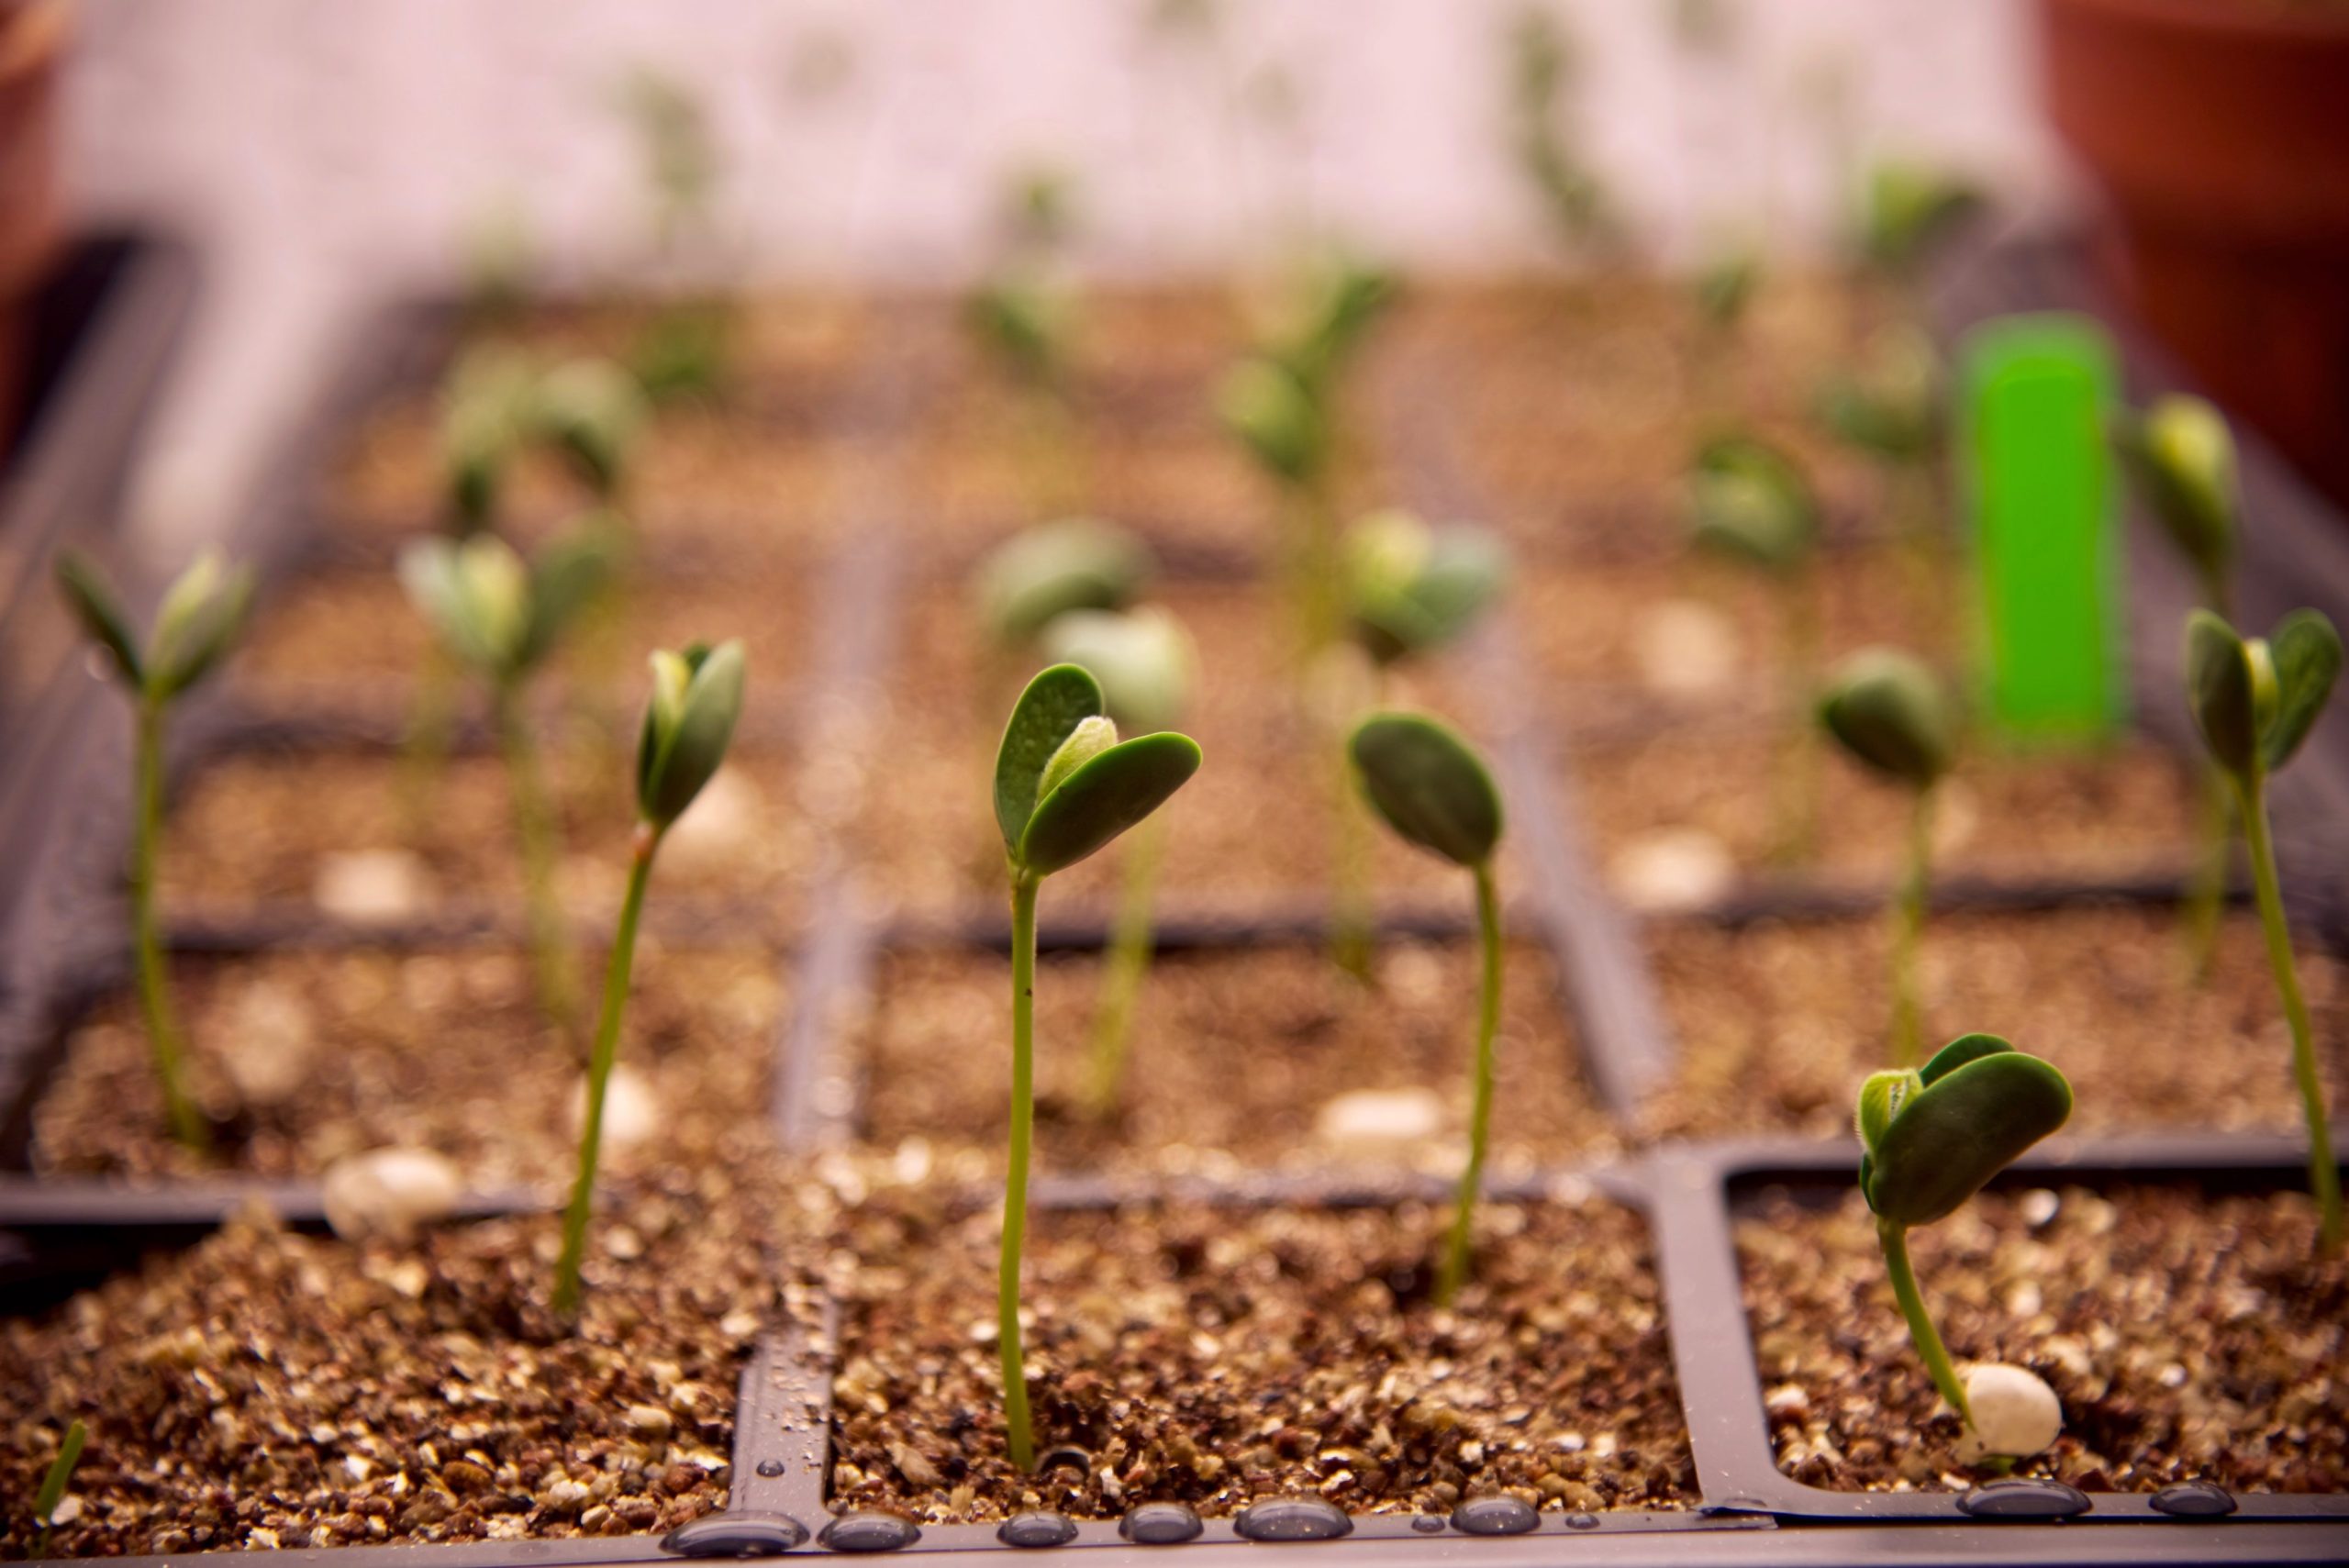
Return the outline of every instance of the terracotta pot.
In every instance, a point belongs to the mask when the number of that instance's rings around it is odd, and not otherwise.
[[[6,447],[21,411],[31,302],[55,252],[61,227],[57,174],[56,82],[68,21],[68,0],[0,0],[0,450]]]
[[[2324,489],[2349,503],[2349,7],[2266,0],[2040,0],[2045,101],[2054,127],[2103,190],[2110,209],[2101,253],[2118,288],[2158,336],[2220,399],[2260,428]]]

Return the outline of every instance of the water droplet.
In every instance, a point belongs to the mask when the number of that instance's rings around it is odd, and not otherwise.
[[[2082,1491],[2061,1482],[2037,1478],[2012,1478],[1992,1482],[1960,1496],[1956,1503],[1961,1512],[1978,1518],[2062,1518],[2088,1511],[2092,1503]]]
[[[1140,1505],[1128,1512],[1119,1521],[1119,1535],[1133,1543],[1146,1545],[1171,1545],[1190,1541],[1202,1534],[1203,1525],[1196,1512],[1182,1503],[1155,1502]]]
[[[1294,1541],[1334,1540],[1349,1534],[1353,1527],[1344,1512],[1324,1499],[1314,1497],[1279,1498],[1251,1507],[1236,1516],[1232,1528],[1244,1539],[1259,1541]]]
[[[839,1516],[827,1524],[818,1534],[818,1543],[830,1550],[844,1552],[876,1552],[903,1549],[919,1539],[920,1529],[911,1521],[896,1515],[864,1510]]]
[[[2238,1506],[2235,1498],[2225,1489],[2209,1481],[2194,1480],[2170,1485],[2156,1492],[2150,1500],[2150,1507],[2162,1513],[2179,1518],[2216,1518],[2233,1513]]]
[[[1440,1532],[1448,1527],[1444,1516],[1430,1514],[1420,1514],[1413,1517],[1410,1522],[1411,1529],[1419,1533],[1429,1534]]]
[[[1044,1548],[1060,1546],[1074,1539],[1078,1532],[1076,1525],[1067,1516],[1055,1512],[1040,1510],[1019,1514],[1005,1521],[996,1533],[999,1540],[1008,1545],[1021,1548]]]
[[[1477,1536],[1506,1536],[1530,1532],[1539,1528],[1539,1515],[1532,1507],[1514,1496],[1496,1495],[1463,1501],[1453,1512],[1450,1522],[1462,1532]]]
[[[783,1475],[787,1468],[785,1462],[778,1459],[769,1458],[760,1461],[756,1466],[756,1473],[762,1477],[774,1478]]]
[[[677,1527],[661,1539],[661,1549],[674,1554],[690,1557],[751,1557],[777,1555],[796,1549],[806,1542],[809,1532],[800,1521],[783,1514],[744,1511],[711,1514]]]
[[[1565,1521],[1568,1528],[1578,1530],[1586,1530],[1598,1529],[1600,1522],[1596,1515],[1586,1512],[1576,1512],[1567,1515]]]

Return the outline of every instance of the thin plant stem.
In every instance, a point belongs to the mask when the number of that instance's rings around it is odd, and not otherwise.
[[[1876,1229],[1898,1305],[1910,1330],[1912,1340],[1938,1391],[1970,1429],[1974,1422],[1962,1384],[1921,1297],[1907,1248],[1907,1228],[1888,1218],[1878,1218]]]
[[[1333,759],[1331,798],[1335,834],[1330,940],[1331,957],[1341,970],[1356,980],[1368,984],[1373,973],[1373,940],[1368,868],[1373,848],[1367,814],[1352,787],[1349,761],[1341,742],[1324,748]]]
[[[1033,1466],[1033,1442],[1019,1318],[1021,1254],[1024,1240],[1033,1117],[1033,1003],[1036,939],[1036,902],[1041,878],[1019,871],[1012,883],[1013,1075],[1008,1161],[999,1271],[999,1335],[1008,1440],[1012,1462],[1023,1473]]]
[[[1137,828],[1128,847],[1122,885],[1095,1020],[1086,1098],[1096,1118],[1105,1119],[1114,1113],[1119,1099],[1134,1009],[1153,955],[1155,889],[1166,843],[1167,819],[1154,814]]]
[[[2221,915],[2224,904],[2232,831],[2230,795],[2226,779],[2214,763],[2206,763],[2199,784],[2198,825],[2201,846],[2181,917],[2189,982],[2198,987],[2209,985],[2215,971]]]
[[[620,1024],[629,994],[637,931],[651,869],[659,840],[659,832],[650,822],[640,822],[635,835],[629,875],[607,968],[600,1017],[588,1068],[586,1107],[582,1134],[578,1171],[565,1214],[562,1250],[558,1262],[553,1304],[557,1313],[568,1317],[578,1311],[587,1228],[592,1210],[608,1080],[617,1059]]]
[[[163,704],[143,695],[137,704],[135,829],[130,873],[130,891],[136,967],[153,1060],[173,1136],[186,1148],[202,1154],[210,1149],[209,1127],[185,1087],[182,1039],[171,1008],[155,913],[156,870],[161,819]]]
[[[59,1452],[47,1471],[36,1496],[34,1509],[40,1527],[30,1554],[37,1559],[48,1558],[55,1510],[61,1502],[86,1442],[87,1429],[84,1422],[77,1418],[71,1423],[61,1442]]]
[[[1934,790],[1930,786],[1917,790],[1910,811],[1906,863],[1894,907],[1891,965],[1893,995],[1892,1056],[1897,1067],[1915,1066],[1921,1050],[1921,1006],[1919,994],[1918,954],[1928,903]]]
[[[2321,1249],[2329,1253],[2339,1250],[2344,1236],[2344,1217],[2338,1172],[2332,1157],[2323,1089],[2316,1059],[2309,1012],[2299,983],[2265,806],[2265,778],[2255,770],[2248,782],[2239,785],[2237,799],[2252,859],[2255,890],[2268,955],[2292,1036],[2294,1073],[2301,1096],[2309,1133],[2310,1185],[2321,1208]]]
[[[451,747],[457,671],[448,652],[437,640],[427,648],[420,664],[406,728],[402,741],[397,786],[402,817],[411,842],[421,842],[432,826],[432,797]]]
[[[1468,1158],[1459,1184],[1447,1251],[1435,1292],[1436,1305],[1449,1307],[1468,1275],[1473,1235],[1473,1213],[1481,1190],[1481,1178],[1487,1151],[1490,1118],[1495,1091],[1495,1047],[1501,1001],[1503,952],[1497,894],[1492,867],[1488,860],[1475,868],[1482,967]]]
[[[1805,712],[1816,684],[1820,632],[1818,573],[1807,562],[1781,584],[1786,682],[1791,722],[1782,742],[1777,782],[1777,826],[1774,857],[1786,864],[1807,864],[1816,853],[1820,792],[1821,738],[1819,726],[1808,721]]]
[[[540,1005],[565,1037],[577,1046],[580,1011],[578,980],[565,920],[555,890],[554,828],[536,747],[514,683],[501,681],[494,691],[495,721],[507,772],[525,887],[526,914]]]

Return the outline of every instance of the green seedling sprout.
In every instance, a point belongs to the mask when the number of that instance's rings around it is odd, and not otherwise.
[[[641,384],[628,369],[610,360],[584,356],[557,363],[540,377],[530,403],[529,416],[534,437],[563,456],[596,502],[617,510],[635,444],[650,419],[651,406]]]
[[[2156,399],[2143,413],[2116,416],[2111,434],[2113,447],[2140,499],[2196,574],[2204,606],[2222,617],[2231,617],[2242,509],[2233,439],[2223,415],[2203,399],[2176,394]],[[2229,784],[2215,762],[2203,770],[2200,819],[2205,846],[2184,912],[2189,970],[2197,983],[2206,983],[2214,971],[2232,832]]]
[[[1612,238],[1613,214],[1605,186],[1575,150],[1564,124],[1574,116],[1578,77],[1575,44],[1557,17],[1540,6],[1526,5],[1515,12],[1508,22],[1508,143],[1514,161],[1555,232],[1570,251],[1580,251]]]
[[[1468,1275],[1475,1206],[1480,1195],[1494,1094],[1495,1046],[1501,998],[1503,953],[1493,858],[1504,829],[1501,801],[1489,772],[1473,749],[1450,728],[1427,716],[1392,711],[1371,715],[1354,728],[1348,749],[1365,795],[1382,819],[1404,840],[1469,871],[1474,878],[1482,960],[1468,1154],[1457,1191],[1454,1214],[1434,1294],[1438,1306],[1449,1306]]]
[[[1908,1252],[1907,1232],[1952,1214],[2013,1160],[2065,1124],[2073,1106],[2072,1091],[2058,1069],[1991,1034],[1969,1034],[1952,1040],[1920,1069],[1876,1073],[1864,1081],[1854,1122],[1864,1149],[1859,1170],[1859,1186],[1873,1214],[1898,1303],[1935,1386],[1971,1430],[1976,1421],[1963,1385],[1922,1299]]]
[[[999,1280],[1000,1345],[1008,1447],[1013,1462],[1023,1472],[1033,1465],[1034,1450],[1019,1315],[1020,1271],[1033,1118],[1033,1018],[1037,896],[1042,879],[1087,857],[1149,817],[1195,773],[1202,760],[1197,743],[1179,733],[1162,732],[1119,740],[1099,681],[1082,666],[1065,663],[1047,667],[1030,683],[1014,707],[1000,745],[993,779],[993,806],[1005,847],[1012,914],[1013,1051],[1011,1121]]]
[[[455,362],[440,398],[440,444],[447,490],[451,533],[462,538],[492,527],[508,466],[529,440],[538,375],[528,356],[505,345],[486,344],[469,350]]]
[[[980,566],[975,578],[975,606],[980,620],[999,648],[1015,649],[1030,645],[1055,618],[1074,610],[1116,610],[1130,603],[1155,565],[1146,546],[1128,530],[1095,517],[1070,517],[1028,528],[995,550]]]
[[[33,1515],[39,1525],[39,1534],[30,1555],[39,1559],[48,1557],[54,1513],[62,1501],[86,1442],[87,1431],[83,1420],[72,1419],[61,1443],[58,1452],[45,1474],[34,1502]]]
[[[1939,602],[1944,578],[1938,482],[1944,421],[1943,365],[1930,335],[1917,327],[1901,321],[1879,329],[1863,346],[1855,370],[1828,376],[1814,401],[1819,424],[1840,442],[1866,458],[1876,470],[1896,535],[1905,545],[1913,594],[1920,605]]]
[[[134,833],[129,879],[132,930],[138,981],[156,1071],[174,1138],[193,1151],[209,1149],[209,1126],[184,1085],[183,1041],[169,1002],[155,913],[156,868],[161,828],[164,724],[172,705],[219,664],[243,627],[255,584],[250,568],[228,564],[217,550],[206,550],[169,586],[160,604],[149,639],[142,650],[118,595],[91,561],[72,550],[59,556],[55,573],[63,595],[87,634],[102,647],[132,701],[135,717]]]
[[[2188,705],[2208,752],[2228,778],[2246,840],[2267,952],[2292,1038],[2294,1072],[2309,1131],[2310,1182],[2321,1209],[2321,1245],[2330,1253],[2343,1240],[2343,1210],[2309,1012],[2299,983],[2266,814],[2266,793],[2268,776],[2290,762],[2326,706],[2343,663],[2343,646],[2333,625],[2319,612],[2303,609],[2284,617],[2266,639],[2243,639],[2221,617],[2204,609],[2191,612],[2187,628],[2186,663]]]
[[[1821,526],[1821,508],[1808,475],[1795,458],[1770,443],[1748,436],[1710,440],[1698,450],[1688,475],[1688,523],[1691,540],[1699,548],[1765,574],[1776,592],[1781,620],[1785,675],[1798,712],[1816,685],[1820,637],[1815,560]],[[1774,857],[1795,864],[1809,860],[1816,847],[1820,788],[1817,730],[1798,720],[1782,740],[1777,775]]]
[[[557,1027],[576,1040],[580,1008],[575,964],[555,888],[555,828],[524,703],[527,684],[558,646],[565,630],[609,581],[616,553],[615,529],[609,523],[592,522],[544,548],[528,564],[497,536],[484,533],[460,542],[437,538],[413,542],[402,552],[398,568],[403,585],[449,657],[473,673],[488,688],[495,728],[507,767],[525,884],[526,905],[540,999]]]
[[[1851,756],[1871,770],[1908,787],[1912,796],[1905,863],[1894,902],[1891,959],[1893,1060],[1903,1067],[1917,1062],[1922,1033],[1916,963],[1929,892],[1933,807],[1938,785],[1954,762],[1959,737],[1957,714],[1944,685],[1925,665],[1909,654],[1887,649],[1869,649],[1854,654],[1840,667],[1818,709],[1822,725]]]
[[[650,192],[652,224],[657,244],[663,252],[674,250],[688,230],[706,225],[722,165],[702,101],[687,82],[646,64],[629,72],[618,84],[614,103],[638,139],[646,191]]]
[[[556,1312],[569,1318],[578,1310],[588,1223],[591,1217],[607,1086],[617,1058],[621,1019],[629,995],[637,933],[651,871],[661,840],[718,769],[729,748],[743,701],[745,664],[741,643],[729,640],[713,649],[698,644],[651,654],[652,689],[640,727],[634,768],[637,816],[629,877],[608,962],[601,1009],[588,1066],[586,1106],[575,1179],[565,1213],[552,1301]]]
[[[1078,609],[1054,618],[1042,638],[1046,655],[1058,662],[1079,664],[1094,674],[1103,690],[1106,714],[1121,730],[1150,732],[1172,728],[1182,722],[1196,679],[1197,654],[1192,639],[1176,617],[1161,606],[1147,606],[1123,613]],[[1155,813],[1136,828],[1125,851],[1124,872],[1094,1025],[1085,1101],[1097,1118],[1109,1118],[1118,1105],[1133,1013],[1152,957],[1155,887],[1165,848],[1169,817]]]
[[[1855,243],[1861,260],[1871,271],[1902,287],[1909,287],[1933,252],[1983,206],[1983,196],[1971,183],[1949,172],[1893,159],[1880,162],[1868,172],[1861,199]]]
[[[1019,451],[1023,459],[1031,505],[1039,516],[1082,503],[1085,485],[1082,432],[1071,393],[1079,319],[1076,298],[1053,260],[1075,229],[1075,206],[1071,182],[1055,171],[1040,169],[1019,173],[1007,183],[998,217],[1008,254],[970,295],[965,313],[971,328],[1013,390]]]

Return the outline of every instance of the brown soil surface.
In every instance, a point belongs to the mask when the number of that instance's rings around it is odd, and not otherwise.
[[[1889,887],[1905,862],[1912,804],[1909,792],[1854,763],[1809,731],[1775,733],[1765,726],[1692,726],[1666,728],[1645,740],[1577,748],[1569,756],[1574,798],[1604,873],[1624,892],[1635,884],[1638,850],[1655,834],[1690,830],[1711,837],[1745,876],[1820,877]],[[2197,782],[2182,758],[2151,740],[2131,740],[2102,753],[1971,755],[1944,781],[1935,802],[1934,873],[2022,881],[2124,876],[2191,868],[2199,852]],[[1816,744],[1817,852],[1804,864],[1775,857],[1783,834],[1780,805],[1794,767],[1787,747]]]
[[[1219,907],[1264,903],[1326,886],[1338,830],[1332,813],[1341,753],[1297,716],[1283,608],[1267,590],[1232,585],[1164,583],[1147,594],[1179,617],[1199,647],[1199,684],[1185,729],[1202,745],[1202,770],[1162,811],[1168,846],[1159,883],[1162,907],[1174,910],[1210,897]],[[1003,726],[1026,676],[1043,662],[1038,655],[990,654],[961,592],[922,591],[908,606],[904,651],[878,723],[875,772],[857,828],[860,874],[870,892],[912,907],[951,904],[996,912],[1007,903],[1002,845],[987,792]],[[1359,824],[1378,894],[1468,901],[1464,873],[1399,843],[1362,812]],[[1391,683],[1392,704],[1434,709],[1475,735],[1483,726],[1452,654]],[[1043,896],[1047,912],[1105,906],[1114,895],[1130,840],[1052,879]]]
[[[527,959],[512,951],[284,952],[252,958],[176,961],[172,993],[188,1041],[190,1090],[224,1128],[210,1167],[169,1138],[139,1008],[127,991],[105,1002],[69,1036],[66,1060],[34,1115],[35,1158],[48,1171],[154,1177],[223,1168],[266,1176],[317,1175],[339,1157],[389,1144],[431,1147],[451,1159],[476,1187],[564,1181],[575,1163],[579,1059],[540,1014]],[[661,1120],[657,1136],[638,1151],[607,1146],[607,1162],[624,1172],[643,1161],[690,1171],[762,1139],[774,1039],[782,1001],[777,960],[763,951],[670,951],[650,940],[640,942],[619,1061],[647,1081]],[[590,997],[599,994],[602,953],[582,954]]]
[[[2291,1129],[2300,1123],[2288,1039],[2254,916],[2236,911],[2224,925],[2219,966],[2207,989],[2188,984],[2177,913],[2166,907],[2104,906],[2043,913],[1934,917],[1928,924],[1921,958],[1927,1050],[1968,1030],[1998,1033],[2061,1067],[2076,1092],[2073,1128],[2083,1132],[2153,1127]],[[1690,923],[1658,927],[1650,944],[1668,1015],[1685,1057],[1679,1083],[1649,1107],[1650,1130],[1689,1137],[1746,1132],[1847,1133],[1859,1079],[1884,1063],[1889,1016],[1885,923],[1861,919],[1798,923],[1765,922],[1730,931]],[[2349,1101],[2349,969],[2321,953],[2302,952],[2299,971],[2311,1006],[2334,1106]]]
[[[763,1251],[768,1204],[722,1172],[672,1173],[625,1195],[608,1195],[591,1236],[583,1317],[574,1329],[556,1322],[546,1307],[560,1230],[554,1216],[450,1226],[413,1242],[344,1243],[245,1221],[117,1278],[48,1314],[0,1326],[0,1488],[28,1501],[72,1419],[87,1421],[90,1440],[68,1495],[76,1517],[54,1532],[59,1557],[652,1533],[725,1506],[739,1367],[774,1301]],[[34,1535],[23,1507],[0,1520],[0,1554],[26,1556]]]
[[[2349,1488],[2349,1407],[2337,1373],[2349,1340],[2349,1263],[2317,1258],[2315,1206],[2304,1194],[2218,1196],[2186,1189],[2153,1186],[1987,1194],[1939,1225],[1911,1232],[1910,1251],[1928,1305],[1954,1359],[2024,1364],[2053,1385],[2063,1404],[2065,1429],[2056,1447],[2017,1473],[2054,1476],[2089,1491],[2143,1492],[2199,1477],[2238,1490],[2336,1494]],[[1748,1305],[1781,1468],[1805,1483],[1838,1490],[1949,1490],[1980,1479],[1954,1463],[1959,1419],[1943,1406],[1913,1349],[1887,1282],[1871,1217],[1856,1192],[1824,1214],[1777,1200],[1737,1227]]]
[[[408,801],[402,761],[383,751],[259,751],[221,756],[194,774],[172,812],[161,860],[162,904],[168,913],[230,917],[267,903],[309,904],[330,856],[369,851],[406,851],[417,857],[426,886],[418,915],[489,906],[510,912],[520,905],[522,883],[509,777],[500,757],[473,754],[449,758],[425,797],[430,809],[417,817]],[[797,905],[818,851],[818,835],[796,803],[797,768],[777,753],[744,749],[734,754],[720,780],[673,830],[655,862],[650,908],[698,899],[759,900],[771,911]],[[542,761],[562,847],[555,881],[569,917],[597,933],[607,932],[623,895],[635,815],[627,756],[592,744],[562,747]],[[694,824],[693,811],[731,813],[729,798],[744,803],[742,824],[713,839]]]
[[[625,712],[630,726],[651,683],[645,662],[652,650],[739,639],[744,642],[750,680],[748,701],[760,710],[780,706],[810,651],[808,617],[815,585],[807,573],[762,573],[716,575],[682,580],[629,576],[606,608],[591,609],[532,683],[533,693],[587,691]],[[391,570],[320,572],[297,579],[273,595],[228,669],[239,695],[249,703],[373,711],[395,721],[408,719],[419,671],[436,646],[429,629]],[[468,710],[478,706],[478,682],[460,676],[458,690]]]
[[[1046,958],[1037,985],[1038,1168],[1066,1171],[1121,1164],[1199,1169],[1409,1162],[1456,1173],[1464,1142],[1479,960],[1474,944],[1393,941],[1380,951],[1375,990],[1346,977],[1319,947],[1267,946],[1235,951],[1163,953],[1153,964],[1135,1010],[1119,1122],[1107,1127],[1090,1118],[1084,1101],[1101,961],[1090,955]],[[966,1145],[998,1165],[1009,1112],[1010,985],[1007,957],[948,949],[896,953],[881,965],[874,1012],[851,1058],[867,1083],[867,1137],[885,1149],[916,1137],[950,1149]],[[1608,1121],[1580,1073],[1550,962],[1536,947],[1515,943],[1508,951],[1493,1129],[1497,1170],[1607,1151],[1613,1141]],[[1439,1134],[1421,1147],[1349,1151],[1320,1141],[1315,1123],[1326,1101],[1349,1091],[1431,1089],[1442,1104]]]
[[[992,1215],[950,1225],[914,1213],[865,1212],[850,1221],[841,1371],[835,1384],[835,1503],[887,1507],[933,1520],[991,1519],[1040,1505],[1081,1517],[1112,1517],[1141,1501],[1173,1499],[1220,1515],[1268,1496],[1315,1491],[1352,1511],[1444,1510],[1461,1496],[1508,1490],[1547,1508],[1673,1507],[1694,1503],[1693,1475],[1643,1227],[1630,1210],[1596,1199],[1480,1208],[1477,1274],[1448,1313],[1426,1299],[1446,1217],[1437,1208],[1212,1213],[1194,1209],[1039,1217],[1026,1257],[1026,1341],[1039,1451],[1074,1443],[1086,1461],[1038,1476],[1013,1472],[1005,1455],[994,1318],[997,1227]]]
[[[1679,485],[1696,444],[1720,427],[1736,422],[1785,444],[1804,459],[1831,511],[1883,512],[1880,477],[1820,434],[1809,415],[1815,386],[1848,353],[1850,306],[1842,284],[1825,277],[1775,277],[1755,300],[1742,339],[1709,383],[1696,367],[1697,324],[1687,288],[1675,281],[1610,274],[1582,282],[1452,291],[1429,298],[1412,316],[1456,379],[1466,456],[1500,514],[1496,519],[1534,552],[1649,553],[1677,547]],[[1710,409],[1740,410],[1733,422]]]

